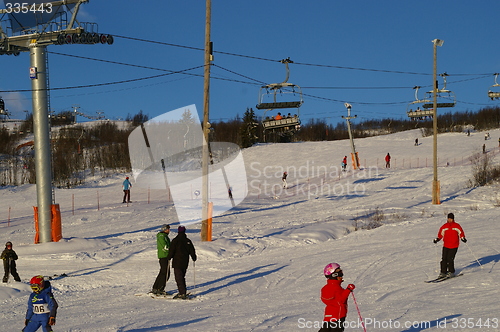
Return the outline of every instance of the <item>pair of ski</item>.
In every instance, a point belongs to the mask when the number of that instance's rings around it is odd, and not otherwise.
[[[190,300],[196,297],[194,294],[188,293],[186,294],[186,298],[179,298],[175,296],[170,294],[162,295],[158,295],[151,292],[147,292],[149,293],[139,293],[134,295],[139,296],[148,296],[155,299],[178,300],[176,299],[183,300]]]
[[[456,275],[443,277],[425,281],[427,283],[437,283],[450,279],[458,277],[463,275],[463,273],[460,273]]]

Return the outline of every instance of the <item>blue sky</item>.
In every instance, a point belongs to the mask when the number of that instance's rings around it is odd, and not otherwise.
[[[300,110],[301,120],[324,119],[333,124],[343,121],[341,116],[347,114],[343,102],[350,102],[358,119],[405,118],[408,103],[414,100],[414,85],[422,86],[420,98],[432,87],[433,39],[444,39],[444,45],[438,49],[438,73],[449,73],[447,88],[456,94],[457,104],[454,109],[440,109],[439,112],[475,111],[483,107],[499,105],[499,101],[491,101],[486,95],[494,81],[494,72],[500,72],[500,46],[497,41],[499,1],[372,1],[282,1],[246,1],[212,0],[212,38],[214,49],[210,98],[210,118],[212,122],[232,119],[257,104],[259,88],[262,84],[283,82],[286,68],[279,60],[291,57],[289,82],[302,86],[304,103]],[[58,113],[79,105],[80,111],[92,115],[101,110],[110,119],[124,118],[141,110],[151,118],[168,111],[195,103],[200,114],[203,110],[203,53],[205,29],[205,1],[113,1],[91,0],[82,6],[78,20],[98,23],[99,32],[115,35],[114,45],[54,45],[48,46],[52,111]],[[31,111],[31,92],[22,92],[31,88],[29,76],[30,54],[24,53],[18,56],[0,56],[0,92],[13,118],[24,118],[24,110]],[[193,68],[182,74],[174,74],[153,78],[148,77]],[[95,87],[75,88],[73,87],[109,83]],[[125,80],[133,82],[113,84]]]

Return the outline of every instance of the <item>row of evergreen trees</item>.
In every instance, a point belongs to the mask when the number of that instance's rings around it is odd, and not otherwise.
[[[237,118],[227,122],[219,122],[211,124],[214,129],[213,140],[237,143],[242,148],[249,147],[258,142],[264,142],[264,136],[263,127],[252,108],[245,111],[242,119]],[[500,107],[488,107],[475,112],[468,111],[452,113],[444,113],[438,116],[438,132],[461,132],[471,128],[479,131],[500,127]],[[433,120],[429,118],[423,120],[401,119],[394,119],[386,118],[351,122],[351,129],[354,137],[359,138],[391,133],[413,129],[421,128],[424,135],[432,135]],[[294,141],[329,141],[349,138],[346,121],[339,122],[335,125],[328,124],[326,119],[312,119],[302,124],[300,129],[293,137]],[[268,141],[280,141],[280,137],[267,135]],[[284,136],[281,141],[287,141],[290,137]]]
[[[125,126],[119,127],[116,122],[106,121],[97,121],[91,126],[78,124],[67,126],[75,120],[69,116],[59,116],[55,117],[57,124],[62,126],[51,131],[51,147],[53,184],[58,187],[71,187],[85,183],[86,177],[96,175],[104,177],[108,174],[113,174],[117,172],[130,172],[131,168],[128,147],[128,136],[135,127],[148,120],[148,116],[140,112],[134,116],[128,115]],[[28,135],[33,132],[33,119],[30,115],[16,132],[10,132],[5,127],[0,128],[0,186],[34,183],[36,179],[34,153],[34,142],[29,140]],[[53,121],[51,126],[56,127]]]

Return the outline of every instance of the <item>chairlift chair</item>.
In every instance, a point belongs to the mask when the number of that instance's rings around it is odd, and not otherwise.
[[[489,90],[488,92],[488,96],[491,100],[498,99],[500,98],[500,92],[498,89],[499,86],[500,88],[500,84],[497,83],[497,80],[499,73],[495,73],[495,80],[494,78],[495,84],[490,87],[498,88],[494,90],[497,90],[495,91]]]
[[[0,97],[0,117],[1,117],[3,121],[10,118],[10,115],[7,109],[5,109],[5,104],[4,100]]]
[[[443,89],[437,89],[437,101],[436,108],[450,108],[456,106],[456,97],[454,92],[446,89],[446,82],[447,84],[446,77],[450,75],[445,73],[438,75],[443,77]],[[433,102],[429,102],[422,105],[423,109],[431,109],[434,107]],[[427,91],[426,94],[426,99],[433,100],[433,95],[434,91]]]
[[[421,87],[416,85],[413,89],[415,90],[415,100],[408,104],[406,114],[407,112],[408,117],[413,119],[420,120],[424,119],[426,117],[432,117],[433,115],[433,110],[423,109],[419,108],[432,101],[425,99],[420,100],[418,97],[418,91]],[[414,111],[413,108],[417,105],[416,109]]]
[[[265,130],[278,130],[281,132],[295,132],[300,126],[300,119],[299,115],[300,107],[303,103],[302,92],[300,86],[288,82],[290,72],[288,64],[294,62],[289,58],[279,61],[286,65],[286,77],[284,81],[280,83],[273,83],[261,87],[259,91],[259,102],[256,106],[256,108],[265,110],[262,123]],[[266,117],[266,113],[276,109],[296,109],[293,115],[289,116],[285,115],[280,119]]]

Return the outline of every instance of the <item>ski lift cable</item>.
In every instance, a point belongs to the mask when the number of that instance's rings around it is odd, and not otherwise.
[[[228,69],[215,64],[212,64],[213,67],[216,67],[231,73],[242,77],[256,82],[260,84],[261,84],[265,85],[266,83],[262,81],[255,79]]]
[[[151,69],[173,72],[168,70],[149,67],[143,66],[126,64],[114,61],[103,60],[71,55],[64,54],[55,52],[50,53],[66,56],[68,56],[90,60],[100,61],[118,64],[122,65],[126,65]],[[92,85],[62,88],[53,88],[50,90],[55,90],[70,89],[97,86],[107,85],[130,82],[138,80],[148,79],[146,78],[140,79],[100,84]],[[306,87],[309,89],[361,89],[368,88],[370,87]],[[472,80],[485,78],[486,77],[490,77],[490,74],[479,77],[455,81],[451,84],[459,83]],[[371,103],[355,102],[353,103],[370,105],[377,104],[385,105],[396,104],[401,104],[405,102],[379,103]],[[344,102],[342,101],[329,98],[324,98],[316,96],[308,95],[304,95],[312,98],[321,99],[328,101],[339,102]],[[217,79],[248,84],[255,84],[257,83],[246,82],[229,79],[222,78],[218,78],[214,77],[214,79]],[[251,78],[245,76],[229,70],[220,66],[216,66],[220,68],[241,76],[247,78],[251,79]],[[8,91],[2,91],[5,92],[28,92],[32,90],[10,90]],[[408,88],[406,87],[385,87],[385,88],[391,89],[402,88]],[[371,87],[371,89],[383,89],[384,87],[376,87]],[[188,73],[188,74],[198,76],[197,74]],[[176,73],[181,73],[185,71],[175,72]],[[159,77],[157,76],[152,76],[150,78]],[[258,80],[253,79],[252,80],[259,82]],[[476,104],[479,105],[485,105],[483,104]],[[463,103],[468,103],[464,102],[460,101]]]
[[[58,90],[66,90],[84,88],[104,86],[111,85],[126,83],[141,81],[150,79],[157,78],[180,73],[191,70],[204,67],[204,64],[199,66],[182,70],[178,72],[173,72],[145,77],[133,79],[118,81],[103,83],[76,86],[64,87],[49,88],[47,89],[53,91]],[[36,90],[28,89],[21,89],[17,90],[1,90],[0,92],[23,92],[40,91],[41,89]]]
[[[430,76],[433,75],[430,73],[423,73],[407,71],[401,71],[381,69],[363,68],[357,67],[341,66],[333,65],[317,64],[302,62],[293,62],[297,65],[310,66],[328,68],[341,69],[352,70],[367,71],[404,74]],[[117,35],[113,35],[114,37],[138,41],[163,45],[194,50],[199,51],[204,51],[204,48],[194,47],[189,46],[150,40],[139,38],[124,36]],[[232,52],[218,51],[214,50],[213,53],[221,54],[258,60],[270,62],[280,62],[280,60],[271,59],[262,57],[233,53]],[[485,73],[476,74],[464,73],[452,74],[452,76],[466,76],[489,75]]]
[[[138,65],[131,64],[108,60],[99,59],[75,55],[71,55],[57,52],[51,52],[50,53],[58,55],[71,57],[114,64],[134,67],[147,69],[174,72],[171,70],[156,68],[148,66]],[[304,89],[371,89],[406,89],[409,87],[405,87],[400,87],[301,87]],[[452,84],[490,77],[491,74],[452,74],[448,76],[480,76],[474,78],[461,80],[450,82],[448,82]],[[232,73],[259,83],[262,84],[266,84],[259,80],[248,77],[244,75],[220,66],[213,64],[211,65]],[[417,74],[415,73],[405,72],[402,71],[397,73]],[[187,73],[185,74],[191,75],[200,76],[197,74]],[[242,83],[249,83],[245,82],[235,80],[235,82]],[[345,68],[361,69],[362,68],[346,67]],[[284,61],[282,60],[271,60],[277,62]],[[214,77],[214,79],[219,79],[224,80],[223,78],[218,78]],[[432,85],[422,86],[425,87],[432,87]],[[331,65],[316,65],[319,66],[329,66]],[[384,71],[382,70],[372,70],[375,71]],[[225,79],[225,80],[232,81],[231,79]],[[302,64],[300,63],[293,62],[296,64]],[[330,66],[332,67],[337,67],[339,66]]]

